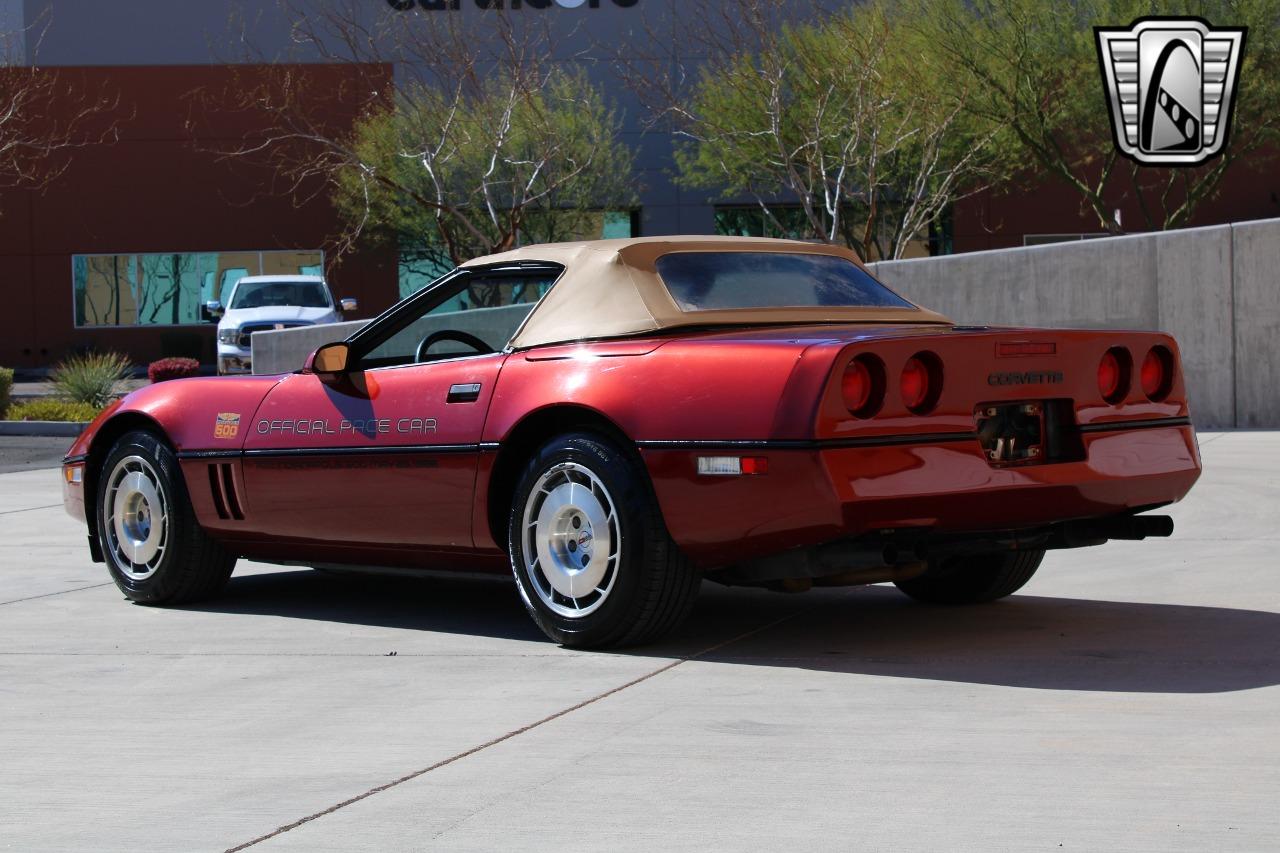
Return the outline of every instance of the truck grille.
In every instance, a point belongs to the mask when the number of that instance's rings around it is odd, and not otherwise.
[[[310,325],[308,322],[269,322],[246,324],[241,327],[237,345],[242,348],[249,348],[251,335],[257,332],[300,327]]]

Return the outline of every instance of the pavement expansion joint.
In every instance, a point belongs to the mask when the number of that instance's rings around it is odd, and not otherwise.
[[[55,504],[51,505],[48,505],[3,511],[0,511],[0,515],[4,515],[50,509],[62,508],[63,504]]]
[[[686,663],[713,653],[740,641],[758,635],[815,609],[820,605],[815,605],[801,609],[672,661],[632,680],[607,690],[480,744],[430,765],[368,790],[246,842],[227,849],[226,853],[236,853],[281,835],[319,818],[327,816],[370,797],[396,787],[500,744],[636,686]]]
[[[0,602],[1,606],[39,599],[62,595],[74,592],[97,588],[110,585],[114,582],[109,581],[101,583],[94,584],[32,596],[10,600]]]

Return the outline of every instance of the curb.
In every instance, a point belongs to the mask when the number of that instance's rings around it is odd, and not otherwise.
[[[0,436],[23,436],[78,437],[88,425],[88,422],[30,421],[0,421]]]

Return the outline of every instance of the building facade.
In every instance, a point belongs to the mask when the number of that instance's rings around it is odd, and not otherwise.
[[[351,80],[380,76],[390,86],[398,73],[395,65],[357,68],[316,53],[297,52],[288,5],[274,0],[0,0],[0,31],[12,33],[9,64],[37,65],[108,99],[109,140],[61,151],[57,175],[40,189],[0,189],[0,364],[29,369],[45,368],[70,352],[89,348],[122,350],[139,364],[164,355],[190,355],[212,363],[214,329],[200,318],[200,304],[221,297],[240,275],[325,271],[336,297],[355,297],[368,317],[429,280],[431,271],[416,267],[392,248],[362,248],[338,258],[330,246],[342,223],[322,196],[299,204],[269,169],[224,155],[226,141],[253,137],[253,115],[204,114],[198,93],[235,85],[237,73],[254,61],[297,66],[317,92],[335,91]],[[412,28],[431,16],[447,16],[462,34],[490,29],[497,10],[554,32],[563,60],[580,62],[607,90],[623,120],[623,140],[636,150],[638,205],[633,211],[601,211],[598,236],[761,232],[749,205],[735,204],[675,184],[671,133],[646,127],[643,106],[613,71],[617,64],[581,58],[582,47],[637,63],[696,64],[696,57],[679,55],[677,35],[694,24],[688,3],[667,0],[345,0],[368,21]],[[984,194],[959,203],[946,225],[913,247],[916,254],[991,248],[1097,232],[1068,190],[1050,188],[1036,194]],[[1275,177],[1241,170],[1196,221],[1223,221],[1278,215]],[[55,122],[78,105],[52,100],[46,118]],[[329,119],[351,122],[338,104]]]

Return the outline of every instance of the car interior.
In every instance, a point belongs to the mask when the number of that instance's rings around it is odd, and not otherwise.
[[[361,370],[423,363],[497,352],[504,348],[536,304],[549,290],[561,271],[557,265],[541,265],[532,269],[507,272],[476,272],[461,270],[444,277],[376,321],[352,340],[354,354]]]

